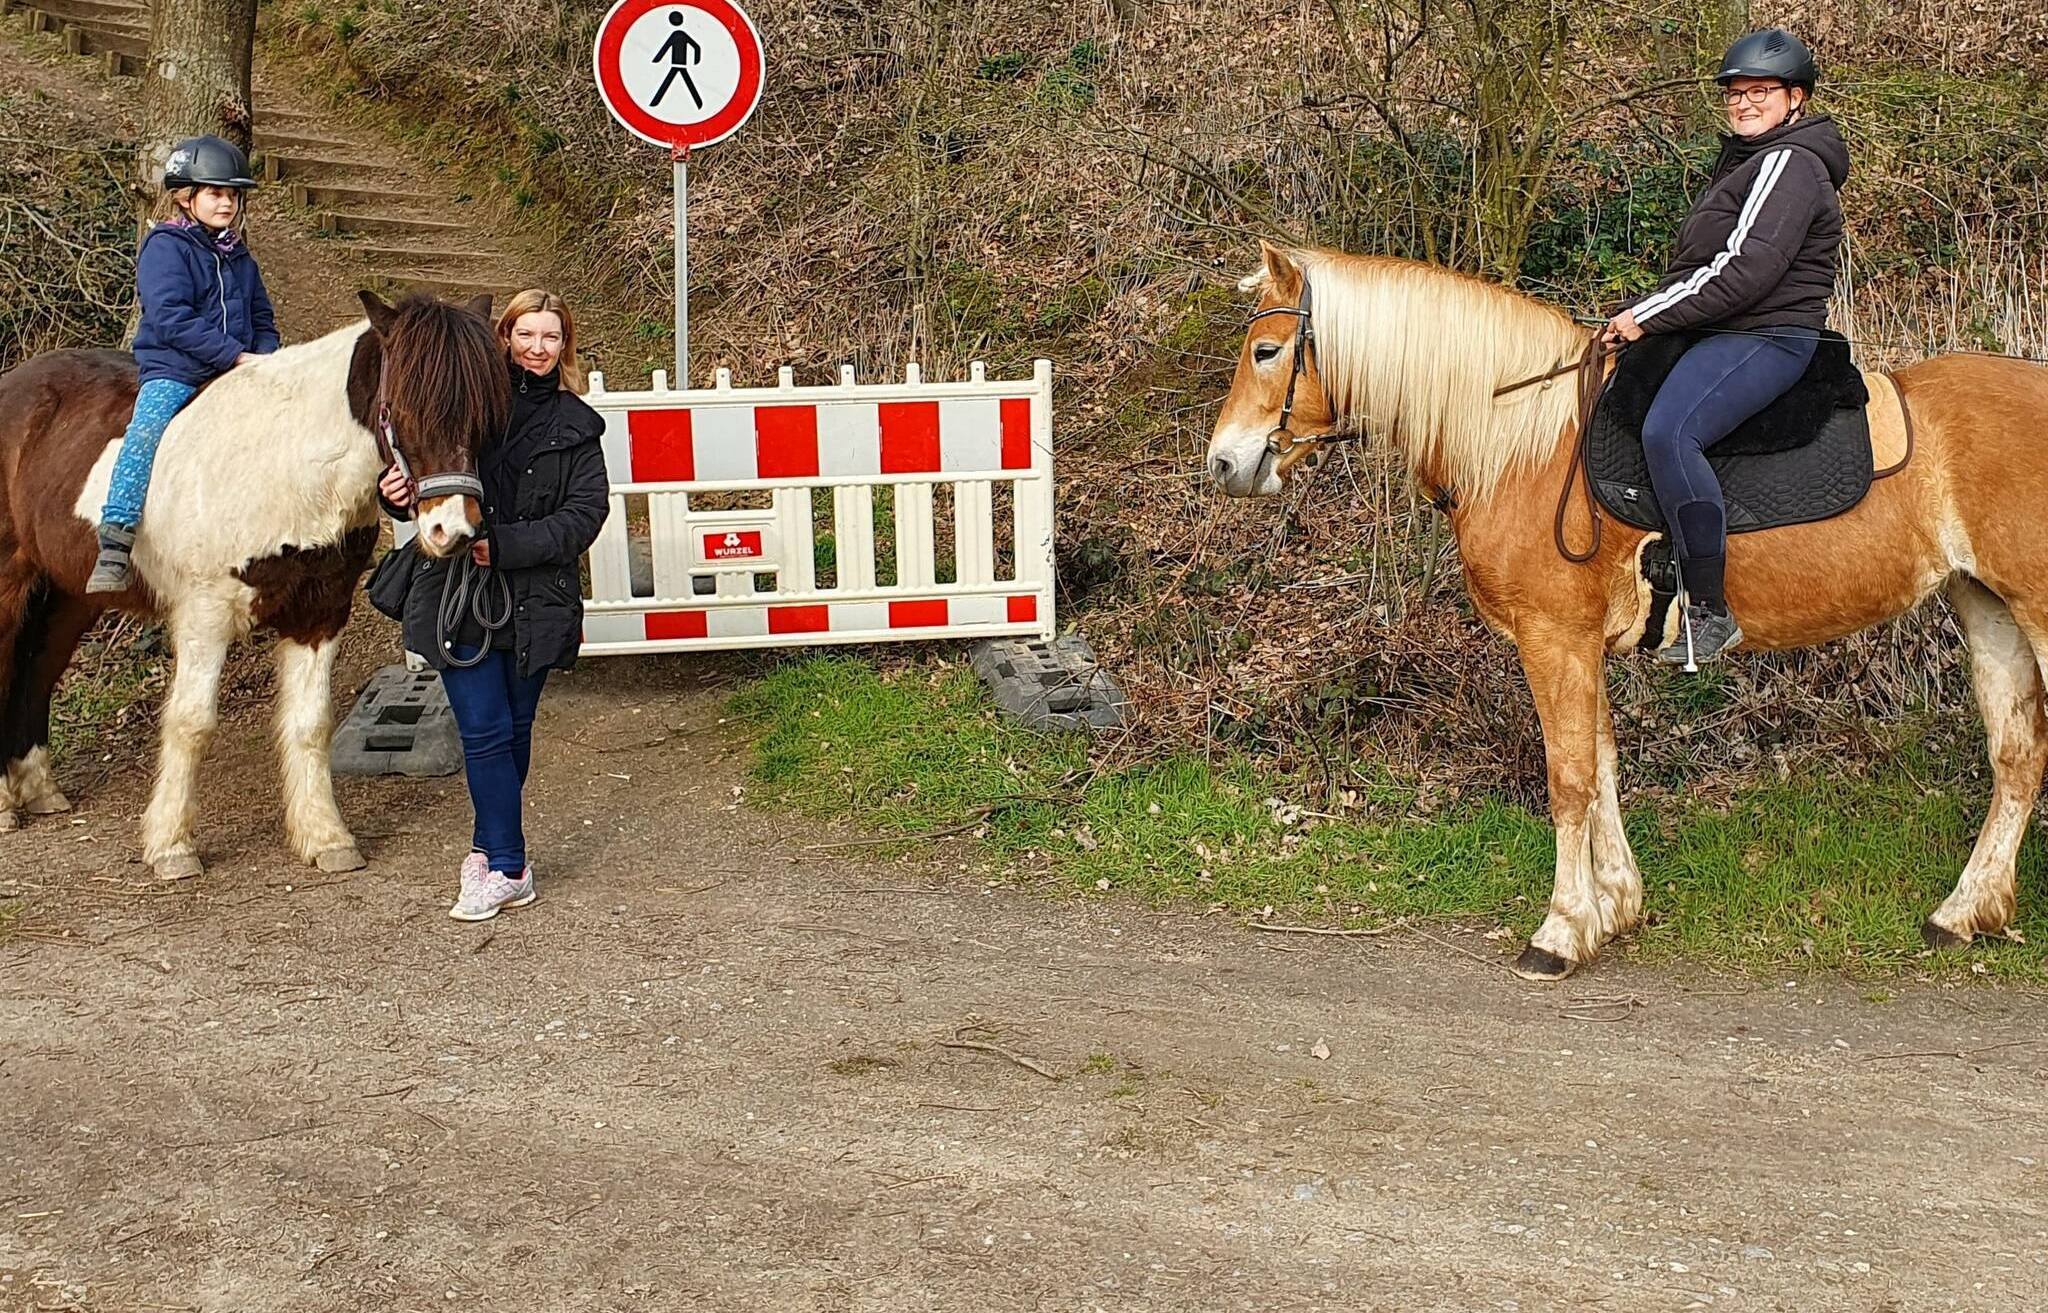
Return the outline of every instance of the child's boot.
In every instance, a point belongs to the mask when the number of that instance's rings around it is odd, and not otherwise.
[[[136,538],[135,529],[104,523],[99,529],[99,553],[86,587],[87,594],[118,593],[128,589],[131,581],[131,554]]]

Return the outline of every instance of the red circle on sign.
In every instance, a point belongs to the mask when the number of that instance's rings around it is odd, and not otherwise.
[[[730,136],[751,116],[762,94],[764,55],[760,36],[749,17],[733,0],[618,0],[600,23],[595,43],[594,64],[598,89],[614,117],[643,140],[677,149],[710,146]],[[696,9],[717,21],[733,39],[739,55],[740,75],[734,96],[720,112],[698,123],[682,124],[663,121],[640,107],[627,91],[621,71],[623,39],[636,21],[655,9]]]

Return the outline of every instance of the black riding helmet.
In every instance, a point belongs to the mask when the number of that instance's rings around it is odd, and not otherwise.
[[[253,178],[247,156],[236,145],[216,136],[202,136],[181,141],[174,146],[166,162],[162,185],[166,190],[199,186],[214,186],[247,189],[259,185]]]
[[[1741,37],[1728,48],[1714,81],[1724,86],[1737,77],[1774,78],[1812,94],[1818,79],[1817,65],[1811,50],[1795,36],[1781,28],[1769,28]]]

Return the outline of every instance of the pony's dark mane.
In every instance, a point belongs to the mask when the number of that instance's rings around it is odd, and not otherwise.
[[[461,444],[461,451],[473,454],[499,438],[509,424],[510,386],[503,354],[491,326],[468,309],[416,292],[397,301],[392,319],[384,331],[386,397],[399,428],[416,442]]]

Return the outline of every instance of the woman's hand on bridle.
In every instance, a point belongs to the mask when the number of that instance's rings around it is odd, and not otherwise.
[[[405,509],[410,506],[412,499],[409,483],[395,465],[386,470],[379,480],[379,492],[389,504],[400,509]]]
[[[1645,331],[1636,321],[1631,310],[1625,310],[1612,318],[1602,331],[1602,339],[1611,345],[1636,341],[1644,336]]]
[[[483,567],[489,567],[491,563],[490,543],[485,539],[477,539],[472,543],[471,554],[472,558],[476,565]]]

